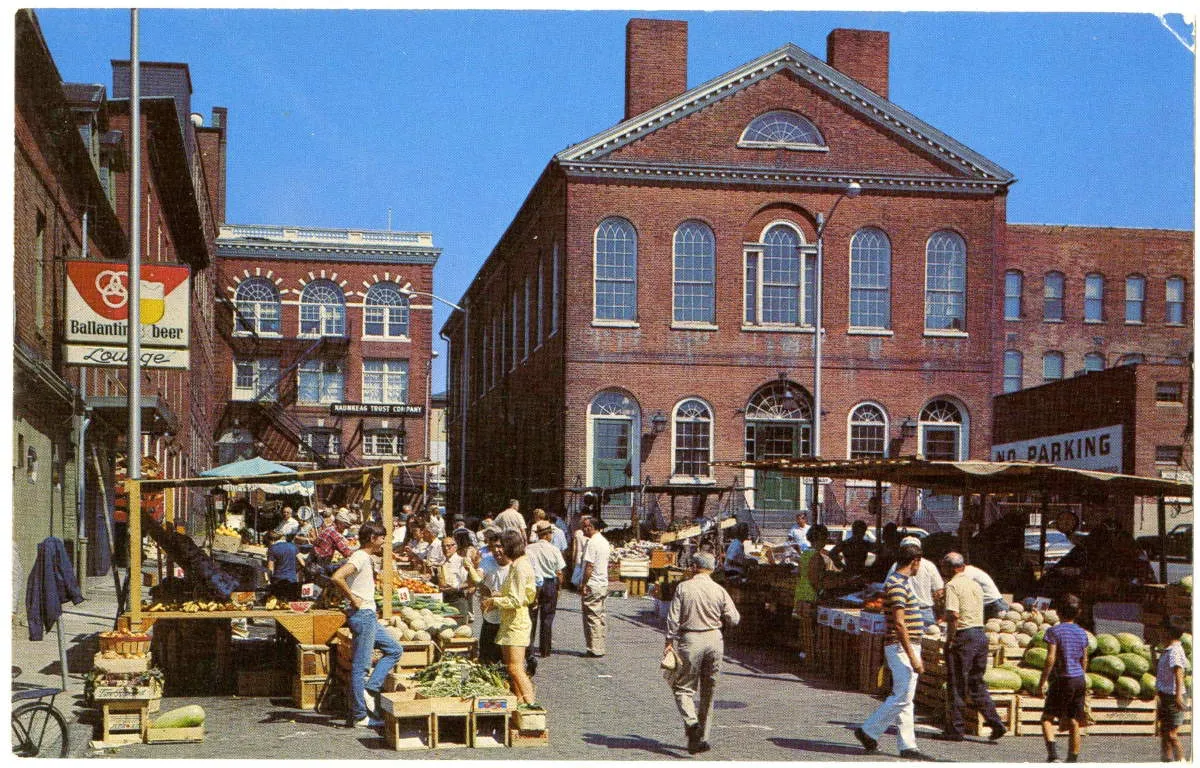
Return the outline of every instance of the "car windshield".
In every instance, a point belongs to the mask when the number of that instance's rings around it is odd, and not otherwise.
[[[1047,547],[1062,546],[1071,546],[1069,539],[1061,531],[1053,530],[1047,530],[1046,535],[1046,539]],[[1025,533],[1025,542],[1026,548],[1031,548],[1036,549],[1039,545],[1040,533]]]

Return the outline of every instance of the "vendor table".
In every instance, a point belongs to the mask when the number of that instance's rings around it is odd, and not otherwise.
[[[345,614],[339,610],[321,610],[315,609],[304,612],[297,612],[289,610],[252,610],[229,611],[191,612],[171,611],[151,612],[143,610],[137,627],[138,631],[147,631],[157,620],[168,619],[197,620],[224,620],[242,618],[271,618],[295,638],[298,643],[309,645],[325,645],[346,621]],[[133,624],[130,614],[124,614],[120,620],[120,628],[130,629]]]

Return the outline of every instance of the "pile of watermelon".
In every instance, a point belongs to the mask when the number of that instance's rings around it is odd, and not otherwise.
[[[1151,666],[1152,652],[1142,639],[1131,633],[1106,634],[1094,635],[1088,631],[1088,683],[1092,694],[1099,697],[1114,696],[1119,699],[1154,700],[1156,688],[1155,676]],[[1040,631],[1030,642],[1020,663],[1008,663],[988,670],[983,677],[990,690],[1036,695],[1042,671],[1047,659],[1047,646],[1043,638],[1044,631]],[[1184,651],[1191,658],[1191,635],[1186,633],[1183,638]],[[1191,687],[1189,675],[1186,684]]]

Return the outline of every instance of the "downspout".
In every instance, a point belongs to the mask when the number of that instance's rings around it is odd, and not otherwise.
[[[87,395],[87,375],[88,367],[80,367],[80,394],[84,404],[83,414],[77,416],[75,454],[76,458],[77,500],[77,527],[75,553],[76,557],[76,572],[81,592],[86,595],[87,546],[88,542],[86,535],[86,478],[87,466],[85,450],[87,430],[92,420],[86,403]],[[89,253],[89,225],[88,212],[85,207],[81,221],[81,258],[87,260]]]

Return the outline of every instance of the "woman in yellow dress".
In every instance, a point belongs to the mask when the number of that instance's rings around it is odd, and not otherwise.
[[[482,610],[487,611],[494,607],[500,609],[500,626],[495,643],[500,646],[502,660],[507,670],[514,695],[524,704],[534,704],[534,687],[526,671],[525,653],[530,643],[532,624],[528,609],[537,599],[535,576],[525,552],[525,537],[521,531],[506,530],[492,546],[493,555],[501,566],[510,565],[509,573],[498,594],[483,601]]]

